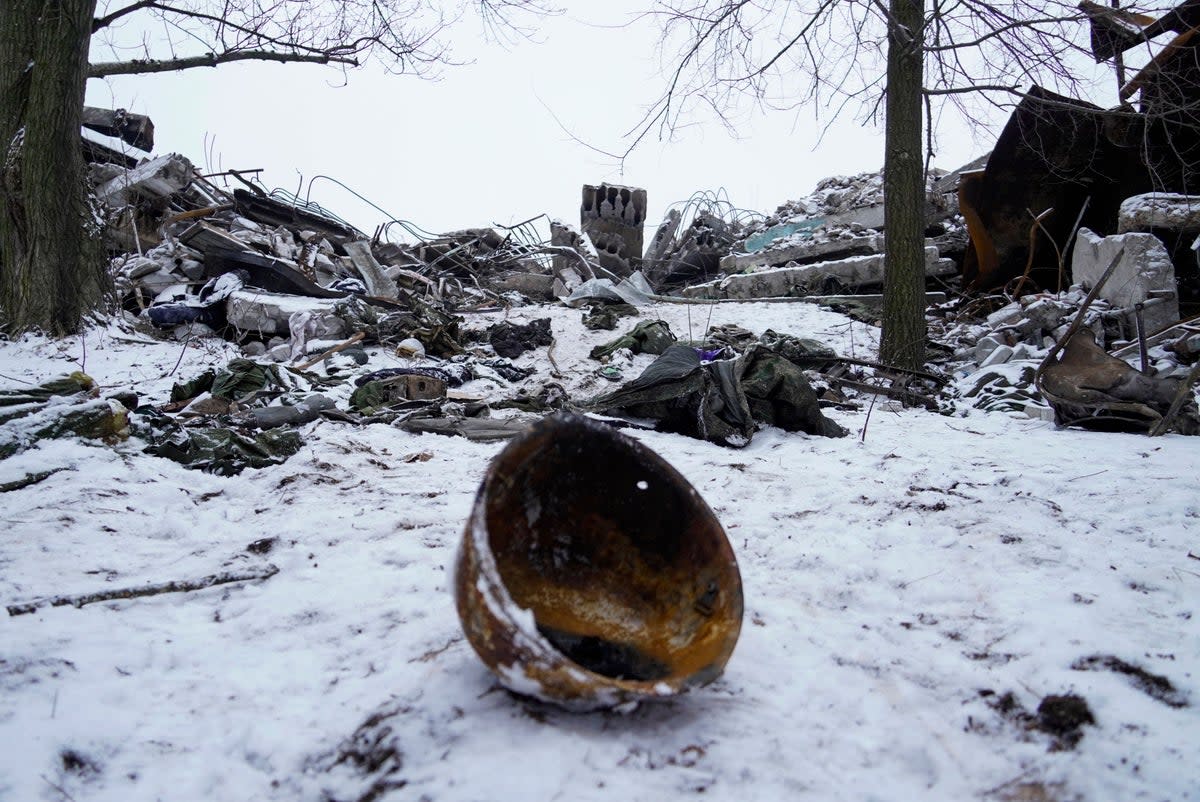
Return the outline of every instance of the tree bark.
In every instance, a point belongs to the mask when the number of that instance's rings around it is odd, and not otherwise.
[[[0,5],[0,314],[8,334],[34,329],[57,335],[77,332],[85,315],[101,305],[108,285],[100,239],[100,230],[91,206],[80,145],[80,132],[90,37],[97,0],[5,0]]]
[[[923,0],[889,0],[890,15],[887,62],[884,187],[886,244],[883,323],[879,360],[885,364],[910,370],[919,370],[924,363],[926,338],[924,233],[926,204],[922,152],[923,18]]]

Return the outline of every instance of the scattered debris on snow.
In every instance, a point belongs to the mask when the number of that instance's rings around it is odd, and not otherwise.
[[[14,512],[0,558],[8,650],[0,658],[0,730],[12,735],[0,796],[139,799],[238,796],[268,799],[676,798],[701,792],[719,798],[862,797],[886,787],[896,798],[981,799],[1183,798],[1192,791],[1188,744],[1200,730],[1193,702],[1200,647],[1191,632],[1195,504],[1186,481],[1200,466],[1190,441],[1119,433],[1199,434],[1200,325],[1187,315],[1196,301],[1194,197],[1164,193],[1087,201],[1121,211],[1118,231],[1096,224],[1104,215],[996,221],[1046,188],[1011,173],[1026,155],[1001,141],[990,159],[930,179],[926,238],[931,362],[919,372],[878,363],[879,287],[886,255],[881,174],[833,178],[765,217],[709,192],[669,209],[646,243],[647,190],[604,184],[584,187],[579,225],[545,219],[437,234],[395,221],[368,235],[318,206],[256,185],[251,170],[203,177],[178,153],[137,161],[89,144],[122,309],[74,342],[29,336],[1,343],[7,391],[0,397],[0,492]],[[150,120],[97,109],[88,123],[151,147]],[[668,543],[678,505],[705,521],[711,549]],[[556,428],[569,422],[638,456],[622,462]],[[611,553],[594,551],[596,526],[618,529]],[[980,186],[1004,186],[996,216],[980,200]],[[609,711],[573,716],[538,700]],[[533,446],[540,463],[509,462]]]

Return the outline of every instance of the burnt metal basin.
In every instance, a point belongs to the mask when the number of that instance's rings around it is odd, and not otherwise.
[[[605,708],[676,695],[689,687],[706,684],[720,675],[738,640],[743,610],[741,581],[733,551],[716,516],[682,475],[650,449],[602,423],[574,414],[560,414],[544,420],[511,442],[492,462],[480,487],[459,550],[455,572],[456,606],[467,638],[482,660],[510,690],[577,710]]]

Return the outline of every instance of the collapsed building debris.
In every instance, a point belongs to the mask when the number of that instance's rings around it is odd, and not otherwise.
[[[812,193],[765,216],[740,210],[719,193],[702,193],[670,208],[643,250],[647,191],[604,184],[584,187],[579,226],[536,218],[518,224],[434,234],[394,220],[370,236],[312,202],[256,185],[254,169],[202,177],[184,156],[170,154],[132,164],[106,157],[92,166],[97,195],[110,210],[108,233],[114,275],[126,309],[166,335],[184,340],[215,335],[238,342],[247,358],[229,363],[223,373],[244,379],[181,387],[168,404],[135,412],[135,428],[160,453],[190,466],[225,473],[281,461],[300,447],[305,427],[317,421],[384,422],[412,431],[456,434],[483,440],[511,437],[536,415],[565,407],[652,419],[658,427],[733,446],[745,445],[762,425],[829,436],[846,434],[820,410],[870,393],[943,410],[945,381],[932,373],[884,372],[869,361],[846,359],[771,331],[758,338],[745,329],[715,328],[699,342],[679,342],[667,324],[650,313],[624,335],[589,350],[602,367],[586,369],[592,378],[624,383],[607,393],[569,391],[555,382],[525,382],[533,369],[512,364],[515,358],[550,363],[549,377],[562,379],[549,319],[530,316],[468,328],[466,315],[534,303],[562,303],[581,309],[587,329],[616,329],[622,319],[661,302],[698,304],[757,299],[819,302],[875,322],[886,251],[881,173],[826,179]],[[1129,348],[1145,341],[1142,370],[1179,380],[1200,348],[1194,330],[1163,334],[1179,315],[1174,285],[1188,280],[1154,244],[1169,232],[1179,241],[1200,236],[1190,196],[1160,193],[1116,200],[1121,215],[1092,228],[1087,214],[1070,221],[1080,244],[1056,267],[1085,287],[1113,249],[1124,248],[1127,262],[1085,317],[1098,342]],[[991,307],[985,330],[939,329],[959,360],[957,387],[975,404],[1044,416],[1065,390],[1038,391],[1036,366],[1062,334],[1083,290],[1057,295],[1031,294]],[[971,308],[969,300],[944,301],[983,243],[970,188],[983,174],[964,169],[955,175],[930,174],[926,249],[930,304],[944,304],[947,318]],[[114,114],[105,124],[147,144],[153,125]],[[1030,258],[1027,236],[1010,261],[1027,268]],[[997,146],[986,169],[1002,167]],[[243,184],[229,192],[213,179]],[[1154,386],[1138,379],[1121,386]]]
[[[682,232],[677,234],[678,225],[669,225],[674,218],[670,214],[656,236],[653,255],[648,255],[645,262],[648,282],[662,291],[674,289],[719,275],[721,263],[741,235],[742,229],[737,219],[726,219],[710,210],[701,209]],[[679,215],[678,210],[671,210],[675,215]]]
[[[1121,208],[1133,195],[1195,193],[1200,183],[1200,139],[1196,135],[1195,103],[1200,96],[1200,69],[1196,67],[1200,37],[1193,36],[1200,14],[1194,1],[1188,0],[1158,20],[1084,0],[1079,6],[1091,22],[1092,50],[1097,61],[1116,61],[1122,102],[1140,96],[1137,110],[1126,103],[1109,110],[1033,86],[1012,115],[982,170],[964,173],[958,188],[960,207],[970,230],[972,245],[962,270],[969,287],[990,290],[1031,272],[1038,286],[1061,290],[1070,283],[1063,274],[1077,228],[1084,227],[1103,234],[1125,233]],[[1190,250],[1194,237],[1185,241],[1169,237],[1164,240],[1189,301],[1200,300],[1195,280],[1196,262]],[[1124,81],[1122,53],[1169,30],[1178,33],[1130,81]]]
[[[875,255],[846,257],[835,261],[821,262],[806,265],[775,268],[748,273],[731,275],[720,281],[692,286],[684,290],[684,297],[744,299],[836,294],[849,289],[872,288],[883,286],[885,256],[880,253]],[[958,268],[952,260],[939,258],[937,247],[929,246],[925,248],[926,277],[949,277],[957,274]]]
[[[1103,232],[1116,232],[1116,212],[1123,198],[1152,189],[1144,172],[1137,169],[1137,142],[1114,141],[1106,122],[1106,113],[1100,107],[1034,87],[1022,99],[995,143],[984,170],[963,174],[958,191],[959,204],[971,237],[962,272],[969,288],[982,291],[1000,287],[1025,274],[1029,265],[1037,286],[1062,291],[1070,282],[1060,275],[1060,255],[1068,248],[1075,229],[1081,226]],[[1043,215],[1035,224],[1034,215]]]
[[[753,216],[711,199],[701,198],[691,224],[670,248],[661,242],[667,231],[676,231],[679,221],[669,214],[652,245],[656,257],[646,259],[646,276],[660,291],[679,290],[684,297],[716,299],[746,299],[800,297],[869,291],[881,285],[885,248],[881,173],[866,173],[850,178],[826,179],[810,197],[783,205],[770,217]],[[941,249],[958,255],[965,245],[965,232],[954,223],[954,209],[943,194],[930,191],[927,212],[930,238],[927,242],[928,275],[932,279],[953,277],[959,269],[955,260],[942,257]]]
[[[1124,251],[1118,251],[1095,282],[1071,324],[1057,343],[1049,351],[1036,372],[1035,383],[1054,409],[1056,422],[1062,425],[1076,425],[1104,428],[1132,429],[1158,435],[1170,427],[1183,434],[1200,435],[1200,414],[1190,388],[1196,371],[1189,372],[1186,383],[1174,378],[1148,375],[1147,353],[1143,345],[1143,371],[1138,371],[1122,360],[1110,355],[1096,344],[1096,335],[1083,329],[1084,314],[1116,273],[1123,260]],[[1139,341],[1144,344],[1144,333],[1139,329]],[[1186,397],[1186,407],[1180,402]]]

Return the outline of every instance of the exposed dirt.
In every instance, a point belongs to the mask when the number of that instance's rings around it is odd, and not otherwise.
[[[1071,667],[1073,670],[1086,671],[1108,670],[1129,676],[1134,686],[1153,698],[1173,708],[1182,708],[1190,706],[1186,695],[1177,689],[1167,677],[1151,673],[1136,665],[1127,662],[1113,655],[1094,655],[1077,660]]]
[[[1029,732],[1040,732],[1051,736],[1049,751],[1068,751],[1073,749],[1083,737],[1082,726],[1095,724],[1095,718],[1085,699],[1075,694],[1049,695],[1042,699],[1035,713],[1029,713],[1017,699],[1013,692],[1009,691],[997,696],[988,691],[988,705],[1003,718]]]

